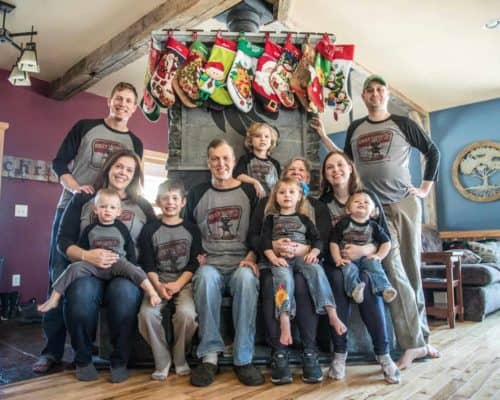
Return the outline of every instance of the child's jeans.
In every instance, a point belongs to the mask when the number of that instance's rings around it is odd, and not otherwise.
[[[335,302],[331,288],[323,268],[320,264],[306,264],[303,257],[295,257],[287,260],[289,265],[288,267],[270,266],[273,277],[273,282],[275,298],[276,319],[283,312],[288,312],[291,318],[295,317],[296,308],[294,296],[294,272],[298,272],[303,275],[307,283],[315,308],[316,314],[326,314],[325,306],[329,306],[336,307]],[[269,268],[269,265],[264,266]]]
[[[368,259],[366,256],[361,258],[341,267],[344,279],[344,288],[347,295],[351,297],[354,289],[357,285],[361,283],[360,276],[361,271],[365,271],[369,277],[372,285],[372,293],[379,294],[384,290],[391,287],[391,285],[386,275],[382,265],[377,259]]]

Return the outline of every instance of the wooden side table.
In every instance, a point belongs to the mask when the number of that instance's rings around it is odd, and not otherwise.
[[[422,283],[424,289],[437,290],[446,290],[447,296],[447,303],[446,307],[442,306],[437,306],[433,303],[426,305],[426,309],[427,315],[434,316],[447,319],[450,328],[455,328],[455,318],[457,314],[460,322],[464,321],[464,313],[462,287],[462,278],[461,261],[462,251],[453,250],[445,252],[434,252],[422,253],[422,261],[428,264],[435,265],[444,265],[445,269],[445,278],[423,278]]]

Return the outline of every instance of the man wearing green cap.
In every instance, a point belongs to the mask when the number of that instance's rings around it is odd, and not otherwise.
[[[430,333],[425,312],[425,303],[420,274],[421,234],[421,223],[422,215],[420,199],[426,197],[436,179],[439,162],[439,152],[436,146],[419,126],[407,117],[393,115],[388,112],[388,104],[390,93],[385,79],[377,75],[371,75],[364,81],[362,98],[368,111],[368,116],[352,122],[347,131],[344,151],[353,161],[365,187],[376,193],[382,202],[387,219],[393,246],[389,255],[383,263],[391,283],[398,292],[398,297],[390,304],[395,332],[399,344],[405,351],[398,363],[401,370],[410,365],[414,359],[427,356],[439,358],[440,353],[427,342]],[[412,185],[409,167],[411,148],[417,148],[425,158],[425,168],[421,184],[417,187]],[[323,125],[319,119],[314,119],[312,125],[317,131],[328,150],[340,150],[327,137]]]

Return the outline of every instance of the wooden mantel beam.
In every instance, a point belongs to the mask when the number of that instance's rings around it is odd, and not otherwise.
[[[162,29],[182,29],[191,28],[225,11],[241,1],[239,0],[169,0],[147,14],[110,40],[85,57],[63,74],[63,76],[51,82],[49,93],[49,97],[59,100],[67,99],[95,84],[99,80],[133,62],[147,53],[151,31]]]

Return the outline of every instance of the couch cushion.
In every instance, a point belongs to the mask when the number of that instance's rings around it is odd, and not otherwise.
[[[464,286],[483,286],[491,284],[491,283],[500,282],[500,265],[492,264],[466,264],[462,266],[462,277]],[[423,265],[421,268],[423,277],[426,278],[430,277],[435,278],[443,278],[445,275],[445,267],[442,265]]]

